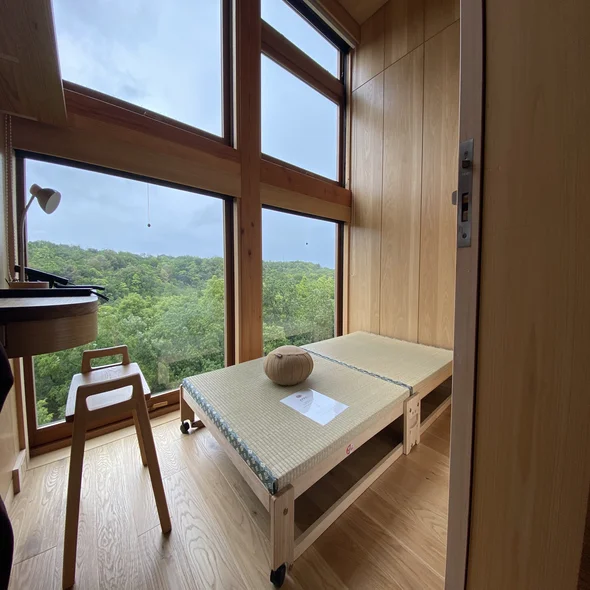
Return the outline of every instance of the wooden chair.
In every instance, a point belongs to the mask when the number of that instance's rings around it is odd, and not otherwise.
[[[88,424],[92,421],[116,418],[131,410],[133,416],[143,464],[148,467],[162,531],[167,534],[171,529],[171,524],[146,403],[150,396],[150,390],[137,363],[130,363],[127,345],[110,348],[93,350],[83,352],[81,373],[74,376],[69,391],[66,407],[66,421],[73,422],[73,431],[67,497],[63,567],[63,588],[70,588],[75,582],[77,539],[85,437]],[[122,363],[93,368],[91,364],[91,359],[115,355],[122,355]]]

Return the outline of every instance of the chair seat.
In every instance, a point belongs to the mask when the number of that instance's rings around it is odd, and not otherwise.
[[[139,374],[141,378],[143,390],[147,400],[151,395],[149,387],[137,363],[132,363],[124,365],[120,364],[107,366],[94,369],[87,373],[80,373],[73,376],[69,391],[66,406],[65,418],[67,422],[72,422],[74,418],[77,390],[81,386],[128,377],[132,375]],[[94,395],[87,398],[87,406],[89,411],[92,411],[122,403],[131,399],[132,393],[132,387],[129,386],[121,388],[116,388],[111,391]]]

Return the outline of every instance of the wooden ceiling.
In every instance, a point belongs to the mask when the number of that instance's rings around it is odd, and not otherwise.
[[[387,0],[338,0],[339,2],[354,19],[360,24],[362,24],[387,2]]]
[[[18,115],[55,125],[64,125],[66,121],[66,113],[51,6],[50,0],[28,0],[24,2],[9,0],[0,0],[0,88],[0,112]]]

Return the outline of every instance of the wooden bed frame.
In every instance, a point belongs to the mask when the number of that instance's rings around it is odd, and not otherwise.
[[[347,508],[403,454],[408,454],[420,440],[420,436],[452,402],[450,396],[421,423],[421,400],[452,375],[452,368],[450,364],[426,379],[416,387],[413,395],[397,404],[370,427],[308,471],[273,495],[269,491],[189,394],[185,394],[184,387],[180,387],[181,424],[188,422],[195,428],[207,427],[270,515],[271,570],[271,580],[278,588],[282,585],[287,569]],[[396,446],[372,468],[296,539],[295,534],[295,500],[356,450],[402,415],[403,417],[403,442]],[[195,414],[200,417],[196,421]]]

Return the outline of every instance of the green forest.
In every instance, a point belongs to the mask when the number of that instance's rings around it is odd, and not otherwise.
[[[28,243],[29,266],[65,277],[77,284],[96,284],[105,286],[109,301],[100,304],[98,318],[98,336],[95,342],[78,348],[37,356],[34,361],[37,404],[37,419],[39,426],[63,418],[71,376],[80,371],[82,350],[128,344],[132,361],[139,363],[153,394],[176,388],[184,377],[224,367],[224,288],[223,257],[203,258],[188,256],[154,256],[85,248],[42,241]],[[307,262],[267,262],[263,262],[263,312],[265,353],[283,344],[300,345],[332,337],[334,332],[334,270]]]

